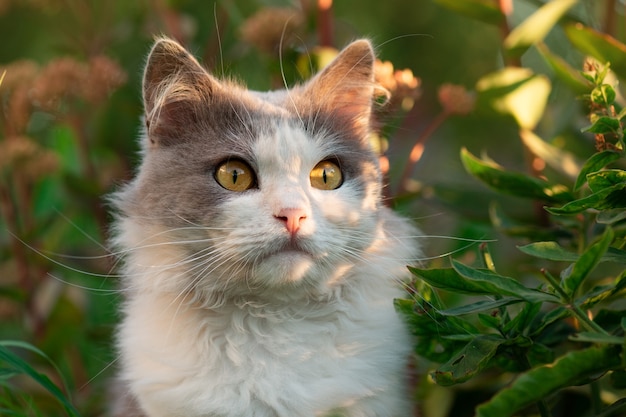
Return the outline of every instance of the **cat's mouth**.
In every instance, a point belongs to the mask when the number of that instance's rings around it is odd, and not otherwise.
[[[269,253],[269,256],[282,255],[291,255],[289,254],[297,255],[308,256],[306,257],[316,258],[317,256],[306,243],[299,239],[291,239],[284,242],[280,245],[273,251]]]

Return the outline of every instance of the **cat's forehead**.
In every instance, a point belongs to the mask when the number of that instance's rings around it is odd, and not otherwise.
[[[276,167],[297,171],[317,162],[333,153],[333,140],[329,138],[324,138],[319,134],[314,135],[296,124],[285,120],[276,122],[272,129],[260,132],[253,145],[253,153],[256,157],[257,163],[267,168]]]

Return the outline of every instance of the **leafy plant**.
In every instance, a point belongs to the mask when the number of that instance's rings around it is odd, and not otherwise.
[[[521,252],[540,261],[540,268],[529,257],[528,270],[514,277],[500,274],[486,244],[481,246],[479,266],[470,266],[453,259],[449,268],[409,268],[415,277],[415,296],[396,301],[396,306],[406,317],[417,339],[416,351],[420,356],[438,364],[429,376],[439,385],[450,386],[487,378],[496,368],[499,375],[512,375],[508,381],[499,381],[487,401],[475,407],[477,417],[502,417],[516,415],[533,405],[543,417],[553,415],[551,410],[565,388],[586,386],[592,402],[592,414],[605,416],[626,414],[626,400],[619,398],[626,373],[626,311],[622,301],[626,292],[626,252],[624,248],[626,209],[626,171],[620,168],[624,162],[624,120],[626,113],[616,101],[617,93],[609,81],[610,65],[588,59],[583,72],[576,72],[541,44],[538,49],[558,76],[579,93],[586,91],[582,98],[590,110],[590,125],[582,130],[595,135],[597,152],[584,163],[573,162],[578,172],[575,176],[569,171],[570,182],[508,170],[486,157],[477,157],[464,148],[460,154],[466,171],[497,192],[531,200],[543,207],[542,226],[515,224],[496,203],[489,208],[492,224],[499,230],[532,242],[518,247]],[[564,161],[572,161],[571,155],[543,141],[533,131],[544,111],[527,112],[519,98],[531,94],[538,99],[537,108],[543,109],[549,88],[540,76],[525,68],[509,67],[478,81],[479,103],[509,114],[517,121],[521,141],[531,154],[562,171]],[[504,43],[505,53],[517,57],[531,45],[540,43],[548,27],[537,30],[537,21],[552,26],[576,1],[549,2],[510,33]],[[601,59],[624,46],[577,24],[566,28],[573,43]],[[451,294],[462,295],[460,305],[448,308],[441,297]],[[614,393],[613,401],[607,404],[601,397],[602,391]],[[553,240],[543,241],[536,238],[550,236]],[[611,264],[608,268],[599,268],[600,264]]]

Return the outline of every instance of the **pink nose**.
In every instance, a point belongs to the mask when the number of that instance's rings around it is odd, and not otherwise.
[[[285,208],[287,209],[282,209],[274,216],[279,220],[283,222],[288,232],[293,235],[299,230],[301,224],[306,218],[306,213],[303,209],[295,208]]]

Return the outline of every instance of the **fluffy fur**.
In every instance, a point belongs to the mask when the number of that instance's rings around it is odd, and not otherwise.
[[[118,401],[115,416],[176,417],[309,417],[341,414],[347,416],[409,416],[410,405],[405,368],[413,346],[404,326],[394,310],[393,298],[402,295],[401,281],[407,277],[405,265],[420,258],[415,229],[381,204],[381,173],[368,141],[373,90],[373,51],[368,41],[353,42],[323,71],[306,84],[286,91],[259,93],[213,78],[178,43],[160,38],[149,56],[144,77],[145,129],[142,164],[135,179],[112,198],[117,211],[114,243],[123,255],[126,299],[118,337],[121,366],[120,385],[125,393]],[[229,191],[216,182],[215,173],[222,162],[236,159],[248,163],[256,180],[251,188],[243,192]],[[310,172],[318,162],[329,159],[340,167],[344,180],[337,189],[323,190],[311,187]],[[286,220],[296,213],[298,229],[288,226]]]

